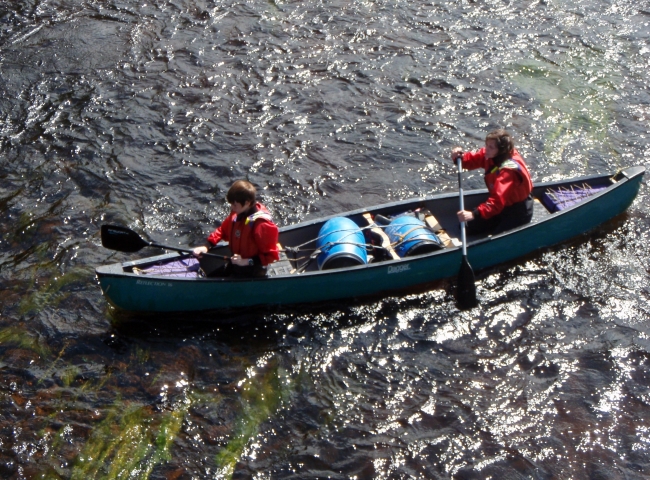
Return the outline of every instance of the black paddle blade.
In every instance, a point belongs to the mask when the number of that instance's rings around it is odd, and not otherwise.
[[[468,261],[466,256],[463,256],[458,276],[457,301],[460,309],[463,310],[474,308],[479,304],[476,296],[476,290],[474,273],[472,268]]]
[[[113,225],[101,225],[101,239],[103,247],[110,249],[129,253],[136,252],[148,245],[137,233],[125,227]]]

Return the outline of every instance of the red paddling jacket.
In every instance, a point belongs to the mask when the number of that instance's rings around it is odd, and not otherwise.
[[[505,160],[499,165],[495,164],[493,160],[485,158],[485,147],[475,152],[465,152],[462,157],[462,166],[469,170],[480,168],[485,170],[485,182],[489,192],[489,198],[477,207],[477,211],[483,219],[488,219],[502,212],[503,208],[525,200],[531,194],[533,186],[529,171],[521,155],[515,149],[510,159]]]
[[[263,267],[279,259],[278,240],[278,227],[273,223],[271,215],[265,206],[257,202],[256,205],[245,214],[239,217],[233,211],[223,222],[208,238],[208,242],[214,246],[221,240],[227,241],[233,254],[239,254],[243,258],[253,258],[256,263],[258,258]]]

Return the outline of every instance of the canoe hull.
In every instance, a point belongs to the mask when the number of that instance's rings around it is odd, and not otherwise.
[[[343,269],[277,276],[259,279],[185,278],[172,278],[161,276],[145,276],[128,273],[129,268],[145,261],[151,262],[152,258],[99,267],[96,271],[101,288],[109,303],[121,311],[145,313],[199,312],[250,307],[304,304],[372,296],[417,287],[457,275],[461,262],[461,249],[456,246],[428,254]],[[467,253],[469,261],[475,271],[484,269],[513,260],[543,248],[558,244],[585,233],[624,212],[636,197],[645,170],[641,167],[632,167],[619,174],[616,183],[582,203],[501,235],[468,241]],[[424,204],[433,206],[441,205],[448,210],[457,202],[457,196],[446,194],[427,198],[393,203],[371,209],[371,211],[397,211],[401,208]],[[466,204],[477,204],[486,196],[486,191],[465,192]],[[281,238],[290,236],[298,226],[281,228]],[[328,219],[321,219],[303,224],[314,229]],[[162,261],[178,254],[168,254],[153,258]],[[340,215],[354,217],[363,211],[359,210]],[[559,182],[539,185],[536,190]]]
[[[249,279],[219,281],[215,279],[183,279],[145,278],[117,273],[113,275],[105,271],[98,276],[102,290],[111,304],[118,309],[133,312],[153,312],[204,311],[270,305],[291,305],[370,296],[433,282],[448,277],[458,270],[461,258],[460,251],[456,250],[433,258],[397,261],[386,264],[312,274],[270,278],[261,280]]]

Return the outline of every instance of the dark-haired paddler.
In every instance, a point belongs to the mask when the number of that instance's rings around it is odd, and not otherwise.
[[[527,165],[515,148],[512,136],[506,130],[501,129],[490,132],[486,137],[485,146],[478,151],[466,152],[460,147],[453,147],[451,154],[452,162],[461,157],[463,168],[470,170],[480,168],[485,170],[485,182],[489,192],[488,199],[473,210],[464,210],[457,212],[459,222],[466,222],[467,234],[484,233],[497,234],[530,222],[533,214],[532,181]]]
[[[234,275],[244,277],[265,275],[267,266],[279,259],[278,240],[278,228],[273,221],[270,213],[267,208],[256,200],[256,187],[246,180],[238,180],[230,187],[226,198],[230,205],[231,212],[221,225],[212,232],[207,239],[208,245],[194,248],[193,252],[195,256],[200,257],[221,240],[227,241],[233,254],[229,262],[220,269],[211,273],[211,275],[222,276]]]

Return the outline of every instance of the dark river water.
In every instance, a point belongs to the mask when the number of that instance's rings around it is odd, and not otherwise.
[[[537,182],[650,164],[650,4],[648,0],[422,1],[266,0],[0,0],[0,479],[280,479],[641,479],[650,476],[650,215],[647,179],[627,213],[569,244],[544,251],[478,275],[479,307],[465,312],[456,309],[453,280],[431,290],[360,303],[205,318],[127,319],[108,308],[93,273],[96,266],[159,253],[149,248],[131,256],[101,248],[99,229],[103,223],[121,224],[160,244],[197,246],[228,211],[224,193],[235,179],[250,178],[279,225],[408,197],[457,190],[457,176],[448,158],[451,147],[480,148],[487,132],[501,126],[511,131]],[[465,188],[482,188],[482,171],[467,172]]]

